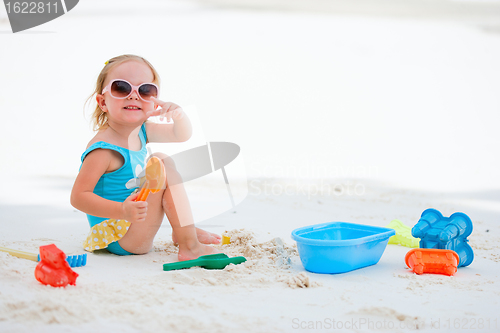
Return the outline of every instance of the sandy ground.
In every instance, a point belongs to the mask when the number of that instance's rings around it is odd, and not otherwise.
[[[499,193],[432,193],[406,190],[358,180],[356,184],[363,184],[365,191],[362,195],[323,195],[313,192],[305,193],[304,187],[288,187],[290,195],[265,195],[265,185],[251,192],[235,213],[228,212],[198,225],[213,232],[231,231],[245,237],[235,238],[242,243],[220,247],[229,256],[244,255],[249,259],[247,263],[217,271],[196,268],[180,271],[162,272],[162,264],[176,260],[176,249],[171,242],[168,222],[160,229],[153,251],[144,256],[118,257],[103,251],[89,255],[87,266],[74,269],[79,275],[76,285],[61,289],[43,286],[33,278],[35,263],[0,253],[0,329],[4,332],[81,332],[91,329],[101,332],[114,329],[130,332],[175,331],[223,332],[229,330],[257,332],[329,331],[333,328],[348,327],[357,332],[383,331],[403,332],[415,329],[426,332],[449,331],[458,328],[489,332],[497,332],[500,261],[498,214],[491,205],[492,201],[498,202]],[[466,212],[474,221],[474,232],[469,238],[475,252],[474,262],[451,277],[440,275],[415,275],[404,265],[404,257],[409,248],[389,244],[379,263],[373,266],[338,275],[322,275],[304,271],[290,236],[291,230],[302,226],[333,221],[342,221],[383,226],[396,217],[411,227],[417,221],[422,211],[430,207],[438,208],[446,217],[458,210]],[[72,180],[51,178],[32,182],[31,200],[23,205],[16,204],[22,191],[1,195],[3,220],[9,221],[9,227],[3,229],[0,245],[36,252],[37,246],[54,243],[69,255],[82,253],[80,242],[88,233],[85,216],[70,207],[67,198]],[[276,190],[284,182],[266,180]],[[254,179],[254,189],[264,181]],[[344,180],[344,184],[353,184],[353,180]]]
[[[177,260],[167,220],[158,234],[153,251],[144,256],[118,257],[103,251],[90,255],[87,266],[74,269],[80,275],[76,285],[59,290],[39,284],[33,276],[35,263],[0,253],[0,332],[72,332],[116,330],[126,332],[228,332],[311,332],[341,330],[360,332],[455,331],[460,330],[494,332],[500,330],[498,311],[499,277],[500,160],[497,152],[499,144],[500,33],[499,1],[309,1],[235,1],[230,3],[221,0],[179,1],[108,1],[86,0],[67,15],[23,34],[10,34],[4,12],[0,11],[0,163],[1,184],[0,199],[0,245],[36,253],[38,246],[54,243],[69,255],[80,254],[89,227],[84,214],[70,207],[69,196],[82,152],[92,133],[81,109],[105,60],[120,53],[140,53],[150,60],[162,75],[162,95],[187,108],[190,116],[200,123],[195,144],[206,141],[227,141],[239,144],[244,167],[229,174],[233,191],[248,194],[237,208],[208,219],[200,218],[198,226],[218,234],[229,230],[237,239],[232,246],[220,248],[229,255],[245,255],[249,262],[216,272],[199,268],[163,273],[161,264]],[[470,241],[475,253],[474,262],[451,277],[436,275],[416,276],[404,266],[404,255],[410,249],[390,244],[377,265],[338,275],[324,275],[305,272],[289,234],[295,228],[337,220],[385,227],[394,218],[412,227],[424,210],[432,206],[447,216],[460,210],[470,216],[475,226]],[[225,188],[211,178],[191,183],[192,205],[197,212],[206,212]],[[136,23],[127,33],[112,34],[125,22]]]

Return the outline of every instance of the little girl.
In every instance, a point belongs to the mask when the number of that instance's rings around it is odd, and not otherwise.
[[[76,208],[86,213],[91,229],[83,247],[88,251],[105,248],[110,252],[118,255],[145,254],[151,250],[154,238],[160,227],[165,213],[173,229],[172,238],[174,242],[179,244],[178,260],[194,259],[202,255],[217,253],[216,249],[203,244],[220,244],[220,236],[194,227],[192,214],[186,193],[174,164],[168,156],[161,155],[166,171],[166,184],[159,192],[149,195],[146,201],[135,201],[138,195],[130,185],[144,168],[147,153],[146,142],[182,142],[191,138],[192,130],[190,121],[182,109],[176,104],[159,100],[159,76],[151,64],[143,58],[135,55],[123,55],[111,59],[107,62],[98,77],[95,90],[92,96],[96,95],[97,105],[93,114],[94,128],[98,132],[88,144],[82,156],[82,164],[71,193],[71,204]],[[166,117],[169,122],[173,118],[173,124],[160,124],[146,121],[151,116]]]

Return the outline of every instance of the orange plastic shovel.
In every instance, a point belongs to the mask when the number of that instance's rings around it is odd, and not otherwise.
[[[145,172],[145,180],[141,187],[139,194],[135,201],[145,201],[150,193],[156,193],[161,190],[165,183],[166,178],[166,174],[164,166],[161,160],[157,157],[153,156],[148,161],[146,165]]]

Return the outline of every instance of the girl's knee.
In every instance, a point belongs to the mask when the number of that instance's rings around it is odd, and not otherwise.
[[[163,153],[156,152],[151,155],[160,159],[163,163],[166,172],[165,187],[171,186],[179,184],[183,182],[181,174],[179,172],[176,167],[175,161],[169,156]]]
[[[157,152],[152,154],[152,156],[154,156],[158,158],[162,161],[168,176],[168,172],[177,172],[176,166],[174,160],[169,156],[163,153],[160,153]]]
[[[177,169],[174,160],[169,156],[165,156],[162,160],[168,175],[168,172],[177,172]]]
[[[167,156],[166,158],[162,159],[163,162],[165,167],[166,177],[166,186],[171,186],[179,184],[183,182],[181,174],[179,172],[176,167],[174,160],[170,157]]]

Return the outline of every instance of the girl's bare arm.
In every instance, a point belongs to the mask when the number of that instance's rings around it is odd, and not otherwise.
[[[85,213],[95,216],[118,219],[123,218],[122,203],[105,199],[93,193],[93,191],[100,177],[107,171],[112,159],[112,151],[105,149],[96,149],[88,154],[85,158],[79,173],[75,181],[71,194],[71,203],[73,207]]]

